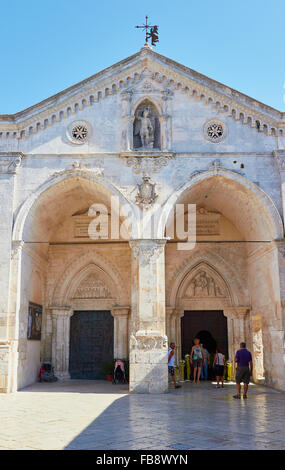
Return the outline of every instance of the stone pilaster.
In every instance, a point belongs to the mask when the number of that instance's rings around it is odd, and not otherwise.
[[[18,277],[17,274],[18,270],[13,274],[12,264],[11,259],[13,254],[16,256],[15,246],[12,247],[12,235],[15,182],[16,174],[21,162],[21,154],[0,154],[0,257],[0,290],[1,294],[0,299],[0,392],[11,392],[16,390],[17,350],[17,338],[15,337],[16,315],[16,297],[10,295],[10,289],[15,293],[18,287],[17,282]],[[20,262],[20,255],[16,263],[16,267]],[[19,245],[20,252],[22,247],[20,242]]]
[[[129,337],[128,333],[129,329],[129,307],[114,307],[111,311],[114,318],[114,357],[117,359],[128,359],[128,347]]]
[[[69,355],[70,333],[70,318],[74,312],[68,307],[55,307],[50,309],[52,314],[52,364],[54,368],[55,375],[60,379],[70,379],[69,368]]]
[[[165,246],[166,240],[136,240],[129,242],[132,249],[132,312],[131,327],[130,350],[130,391],[140,393],[165,393],[168,389],[167,352],[167,338],[165,334]]]
[[[224,310],[224,314],[227,318],[228,328],[228,338],[229,358],[233,364],[233,368],[235,371],[235,364],[234,360],[236,351],[240,348],[240,342],[247,342],[248,334],[247,328],[250,309],[249,307],[231,307]]]

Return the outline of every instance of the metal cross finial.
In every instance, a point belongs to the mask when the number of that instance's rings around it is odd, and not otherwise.
[[[146,16],[146,23],[142,25],[138,26],[134,26],[137,28],[140,28],[146,31],[146,39],[145,37],[146,42],[145,45],[148,45],[148,39],[152,38],[151,39],[151,43],[154,47],[158,41],[159,43],[158,34],[158,26],[156,25],[153,26],[148,24],[148,16]]]

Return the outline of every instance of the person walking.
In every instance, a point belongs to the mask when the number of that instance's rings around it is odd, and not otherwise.
[[[181,385],[179,385],[176,383],[175,372],[174,363],[175,365],[175,343],[173,342],[171,342],[168,351],[168,371],[172,381],[175,389],[180,388],[181,388]]]
[[[216,353],[214,357],[213,364],[213,366],[217,382],[217,388],[220,388],[220,382],[221,380],[222,388],[224,388],[224,373],[225,361],[225,357],[221,352],[219,348],[216,348]]]
[[[244,389],[243,398],[247,399],[248,386],[253,369],[252,356],[250,352],[246,347],[246,342],[240,343],[240,349],[236,353],[235,357],[235,361],[237,365],[236,374],[236,384],[237,394],[233,396],[236,400],[241,398],[241,381],[244,385]]]
[[[194,372],[193,383],[198,383],[200,379],[201,369],[201,368],[204,364],[204,360],[203,351],[202,347],[201,347],[199,338],[195,338],[194,341],[194,345],[191,350],[190,357],[190,361],[194,368]]]
[[[208,351],[204,346],[205,345],[201,344],[204,357],[204,364],[201,369],[201,379],[207,381],[208,379],[208,365],[209,357],[210,355]]]

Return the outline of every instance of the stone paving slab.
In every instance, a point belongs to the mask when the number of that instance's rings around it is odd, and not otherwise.
[[[7,395],[0,395],[0,449],[138,449],[142,450],[161,449],[177,450],[200,449],[285,449],[285,394],[265,387],[251,385],[248,400],[234,400],[232,396],[235,390],[233,384],[226,385],[224,389],[218,389],[210,382],[197,385],[187,382],[178,390],[170,389],[169,394],[157,395],[140,395],[128,394],[128,386],[115,385],[102,381],[77,381],[49,384],[35,384],[15,394]]]

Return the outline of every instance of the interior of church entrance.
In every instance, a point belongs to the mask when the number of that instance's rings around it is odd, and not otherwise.
[[[215,352],[217,346],[225,356],[228,356],[228,343],[227,320],[222,311],[215,310],[213,311],[185,311],[184,315],[181,319],[182,350],[182,355],[183,357],[190,352],[195,337],[199,338],[201,343],[206,347],[210,354]]]
[[[114,319],[110,311],[77,311],[71,316],[70,325],[70,344],[69,371],[71,379],[85,379],[92,380],[105,378],[104,366],[107,362],[112,360],[114,356]]]
[[[200,342],[209,353],[209,360],[208,365],[211,366],[213,358],[217,348],[219,348],[226,358],[228,358],[228,340],[227,319],[221,310],[204,310],[200,311],[184,311],[184,315],[181,319],[181,341],[182,357],[184,358],[186,354],[190,354],[194,338],[199,338]],[[211,368],[209,371],[208,378],[212,379]]]

